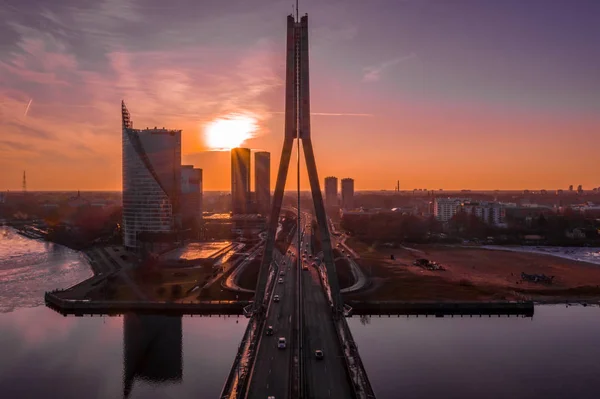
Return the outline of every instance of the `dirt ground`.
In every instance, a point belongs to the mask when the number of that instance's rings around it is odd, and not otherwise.
[[[410,248],[380,248],[374,249],[354,240],[347,243],[362,256],[358,262],[367,274],[372,273],[372,287],[362,293],[347,296],[351,299],[388,300],[504,300],[526,299],[539,300],[600,300],[600,266],[541,254],[434,245],[415,245]],[[555,277],[552,285],[521,281],[521,272],[532,274],[543,274]],[[431,271],[413,265],[413,261],[418,258],[425,258],[431,261],[436,261],[444,267],[446,271]],[[393,253],[395,260],[389,258]]]

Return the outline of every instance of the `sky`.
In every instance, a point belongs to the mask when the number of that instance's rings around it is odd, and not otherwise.
[[[309,13],[312,134],[320,181],[327,176],[354,177],[356,190],[393,189],[398,179],[401,189],[425,188],[430,189],[553,189],[582,184],[584,189],[600,186],[600,157],[596,154],[600,144],[600,0],[300,0],[300,14]],[[244,147],[271,152],[272,185],[275,181],[283,138],[286,15],[292,12],[293,1],[267,0],[0,0],[0,190],[21,190],[22,172],[26,169],[28,190],[118,190],[122,187],[120,101],[125,100],[136,127],[165,127],[183,130],[182,161],[204,169],[204,190],[228,190],[231,186],[229,152],[210,150],[204,128],[229,115],[241,115],[254,121],[255,128]],[[308,188],[304,171],[301,186]],[[288,175],[295,176],[294,161]]]

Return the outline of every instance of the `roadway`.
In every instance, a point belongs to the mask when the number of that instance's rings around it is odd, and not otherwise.
[[[268,307],[264,331],[260,341],[248,392],[248,398],[254,398],[265,399],[271,395],[277,399],[290,398],[290,385],[292,381],[292,366],[294,352],[293,333],[296,323],[295,316],[296,300],[297,268],[292,255],[286,254],[276,262],[279,266],[278,274],[282,271],[286,274],[277,278],[283,278],[283,283],[276,283]],[[285,337],[288,345],[285,349],[278,349],[278,337]],[[265,335],[267,326],[272,326],[274,331],[272,336]],[[279,295],[280,302],[273,302],[274,295]]]
[[[333,322],[331,308],[320,280],[317,269],[312,266],[302,272],[302,294],[304,305],[303,329],[304,333],[303,355],[305,372],[306,397],[319,399],[332,398],[352,398],[353,392],[346,370],[345,360]],[[308,225],[304,239],[304,245],[310,242],[310,228]],[[323,359],[319,360],[315,357],[315,350],[322,350],[324,354]],[[307,256],[311,254],[309,244]],[[312,264],[313,260],[308,259],[307,263]]]
[[[223,280],[221,284],[222,287],[233,291],[239,292],[254,293],[256,290],[247,289],[240,287],[238,283],[239,278],[246,268],[250,262],[256,258],[264,249],[264,240],[261,240],[261,242],[255,246],[244,260],[239,263],[226,279]]]

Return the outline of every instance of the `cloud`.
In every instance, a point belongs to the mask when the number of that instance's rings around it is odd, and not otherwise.
[[[5,140],[0,140],[0,150],[21,151],[31,151],[31,147],[25,143],[23,142],[17,142]]]
[[[363,82],[372,82],[379,81],[383,72],[393,66],[410,60],[418,58],[416,54],[412,53],[410,55],[395,58],[381,63],[377,65],[364,68]]]
[[[312,32],[311,45],[319,47],[328,47],[336,44],[354,39],[358,32],[357,28],[353,26],[342,27],[338,28],[332,28],[327,26],[317,28]]]
[[[224,43],[212,39],[203,44],[198,38],[215,36],[208,33],[224,29],[213,22],[208,29],[185,12],[174,8],[163,9],[177,15],[178,24],[162,23],[162,12],[153,14],[152,9],[135,8],[137,3],[108,0],[88,5],[42,5],[39,12],[20,13],[11,9],[5,27],[11,35],[3,37],[10,40],[0,51],[0,73],[3,83],[0,89],[0,129],[4,132],[0,146],[4,162],[20,163],[51,164],[57,168],[68,162],[84,162],[90,166],[99,159],[98,168],[105,164],[118,164],[120,160],[120,100],[125,99],[131,111],[135,127],[156,126],[182,128],[188,137],[198,136],[203,122],[234,112],[252,114],[258,121],[260,134],[265,132],[274,96],[272,92],[283,84],[283,58],[280,53],[280,45],[267,38],[252,39],[250,34],[241,48],[238,42]],[[237,24],[246,26],[249,18],[258,28],[263,24],[261,14],[253,12],[236,16]],[[197,39],[185,41],[166,40],[174,37]],[[184,155],[194,149],[184,144]]]
[[[374,114],[362,113],[311,113],[311,115],[316,116],[347,116],[366,117],[372,117],[373,115]]]

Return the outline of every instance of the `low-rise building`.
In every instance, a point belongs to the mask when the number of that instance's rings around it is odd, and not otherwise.
[[[504,206],[500,203],[496,202],[487,202],[473,202],[462,203],[462,208],[466,213],[474,215],[485,223],[496,226],[503,226],[506,215]]]

